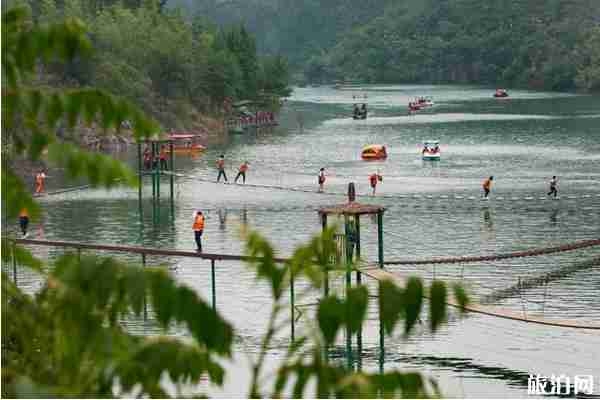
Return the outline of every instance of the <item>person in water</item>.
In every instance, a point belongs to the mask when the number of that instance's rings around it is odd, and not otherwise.
[[[28,211],[26,208],[22,208],[19,214],[19,222],[20,228],[22,232],[23,238],[26,238],[28,234],[27,230],[29,222],[29,216]]]
[[[488,198],[489,193],[490,193],[492,182],[494,178],[495,177],[491,176],[485,180],[482,186],[484,191],[484,198]]]
[[[197,211],[194,218],[194,222],[192,228],[193,229],[198,252],[202,252],[202,244],[201,240],[205,224],[205,220],[202,211]]]
[[[44,191],[46,175],[44,171],[45,170],[41,170],[36,174],[35,179],[36,186],[35,190],[35,194],[42,194]]]
[[[239,168],[239,171],[234,181],[234,183],[237,183],[238,178],[241,176],[243,180],[244,185],[245,183],[246,176],[246,172],[248,169],[249,164],[247,161],[243,161],[245,162],[241,164]]]
[[[372,173],[369,177],[369,181],[372,189],[372,195],[374,196],[376,193],[376,188],[379,181],[382,181],[382,175],[378,172],[373,174]]]
[[[557,198],[558,194],[557,187],[557,177],[555,176],[553,176],[549,183],[550,187],[550,191],[547,194],[547,196],[554,195],[554,198]]]
[[[360,115],[360,111],[358,106],[355,102],[353,109],[353,116],[354,118],[358,118]]]
[[[361,118],[365,119],[367,115],[367,112],[366,103],[363,103],[360,112]]]
[[[216,163],[218,169],[218,173],[217,182],[219,182],[222,175],[224,177],[224,181],[227,182],[228,181],[227,177],[225,173],[225,163],[224,156],[222,153]]]
[[[318,192],[323,192],[324,188],[324,184],[326,179],[325,175],[325,171],[324,168],[321,168],[319,172],[318,179],[319,188]]]

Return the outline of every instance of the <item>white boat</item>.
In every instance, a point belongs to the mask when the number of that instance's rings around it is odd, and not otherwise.
[[[434,102],[431,98],[422,98],[424,97],[417,99],[417,104],[421,107],[433,107],[435,103]]]
[[[441,154],[439,146],[439,142],[434,140],[425,141],[423,145],[422,152],[422,159],[426,161],[439,161],[441,157]]]

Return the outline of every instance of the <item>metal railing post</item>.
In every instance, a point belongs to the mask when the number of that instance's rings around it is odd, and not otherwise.
[[[16,287],[17,283],[17,266],[16,247],[16,243],[13,243],[12,249],[13,273],[13,281]]]
[[[144,301],[143,305],[144,315],[144,321],[147,321],[147,295],[145,291],[144,296]],[[146,264],[146,254],[144,253],[142,253],[142,266],[145,270]]]
[[[213,310],[216,310],[216,281],[215,264],[215,260],[211,258],[211,280],[212,300],[212,304]]]

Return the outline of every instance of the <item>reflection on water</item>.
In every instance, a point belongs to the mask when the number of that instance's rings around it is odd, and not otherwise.
[[[292,187],[314,192],[317,170],[324,165],[329,173],[325,191],[345,194],[348,182],[355,181],[358,194],[369,191],[368,178],[375,165],[360,160],[360,149],[369,142],[387,144],[389,159],[376,165],[386,179],[375,197],[358,200],[385,206],[384,235],[386,260],[489,254],[550,246],[600,237],[600,180],[597,118],[600,108],[600,97],[514,92],[511,101],[496,102],[487,89],[442,86],[378,87],[364,86],[374,118],[361,122],[351,121],[352,91],[317,88],[297,90],[276,131],[232,137],[230,143],[212,147],[198,158],[177,157],[175,164],[176,171],[215,180],[214,161],[223,151],[232,167],[246,160],[253,166],[247,183]],[[43,224],[32,223],[32,236],[64,240],[138,245],[193,250],[192,211],[202,209],[207,215],[203,246],[207,252],[241,254],[245,246],[239,241],[239,225],[247,223],[269,239],[282,257],[321,230],[317,208],[343,202],[346,197],[177,180],[174,217],[165,194],[161,200],[159,222],[153,225],[149,180],[145,185],[142,221],[138,216],[137,191],[127,189],[83,191],[42,199],[46,214]],[[600,378],[596,360],[600,359],[600,338],[588,332],[544,327],[478,316],[460,320],[451,314],[449,324],[435,335],[417,331],[412,339],[392,338],[386,339],[386,368],[418,369],[439,380],[447,396],[524,397],[523,376],[529,373],[595,374]],[[570,319],[600,323],[600,268],[589,263],[599,255],[598,248],[531,258],[467,264],[392,268],[400,272],[465,284],[476,300],[496,293],[493,304],[520,312],[543,313],[546,318]],[[233,262],[217,262],[217,306],[237,328],[239,349],[251,354],[258,350],[270,303],[269,291],[244,264]],[[173,276],[186,283],[206,299],[210,298],[210,263],[172,257],[148,258],[148,265],[168,265]],[[378,322],[372,306],[364,333],[364,370],[378,370]],[[372,262],[377,257],[376,218],[361,219],[361,255]],[[432,95],[437,104],[431,111],[414,116],[423,123],[406,123],[405,100],[420,95]],[[247,379],[243,370],[232,367],[224,390],[209,389],[212,395],[241,396],[239,382]],[[443,155],[439,163],[422,162],[419,152],[423,140],[440,140]],[[553,271],[564,272],[560,277],[515,293],[501,291]],[[158,334],[150,309],[148,322],[133,318],[125,320],[128,329],[141,334]],[[553,175],[561,176],[561,200],[554,202],[538,200],[547,193],[547,180]],[[479,201],[482,178],[491,175],[496,177],[491,200],[484,205]],[[18,282],[29,290],[35,290],[40,279],[23,271]],[[301,331],[315,311],[308,306],[296,327]],[[269,356],[277,361],[288,341],[285,336]],[[60,251],[36,248],[37,255],[53,259]],[[140,262],[137,256],[117,255],[126,260]],[[369,282],[371,292],[376,293],[376,284]],[[172,334],[186,335],[174,327]],[[306,303],[317,301],[316,293]]]

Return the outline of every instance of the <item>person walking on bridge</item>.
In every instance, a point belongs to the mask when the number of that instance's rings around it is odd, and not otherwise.
[[[47,176],[46,175],[44,171],[45,170],[41,170],[36,174],[35,179],[36,186],[35,190],[35,194],[40,195],[44,192],[45,180]]]
[[[484,191],[484,199],[487,199],[489,195],[491,188],[492,182],[494,178],[495,177],[491,176],[485,180],[482,186]]]
[[[244,185],[245,184],[246,174],[246,172],[248,169],[249,164],[248,161],[244,161],[241,165],[240,164],[239,171],[234,181],[234,183],[237,183],[238,178],[242,177],[243,181]]]
[[[325,174],[325,170],[324,168],[320,168],[320,169],[318,177],[318,181],[319,187],[318,192],[321,193],[323,192],[324,188],[324,184],[326,179]]]
[[[205,220],[202,212],[198,210],[195,215],[193,224],[192,228],[194,232],[196,245],[197,245],[197,252],[202,252],[202,243],[201,241],[205,223]]]
[[[22,208],[19,214],[19,222],[23,237],[24,238],[26,238],[28,234],[27,230],[29,222],[29,214],[27,208]]]
[[[556,176],[553,176],[549,183],[550,187],[550,191],[547,194],[547,196],[549,196],[553,194],[555,199],[556,199],[558,195],[557,186],[557,181],[558,181]]]
[[[376,187],[378,183],[378,182],[382,181],[382,175],[381,175],[378,170],[377,172],[372,174],[369,176],[369,180],[372,190],[372,195],[374,196],[376,193]]]
[[[222,153],[219,158],[216,162],[218,173],[217,182],[219,182],[222,175],[224,177],[224,181],[227,182],[228,181],[227,177],[225,173],[225,161],[224,156]]]

